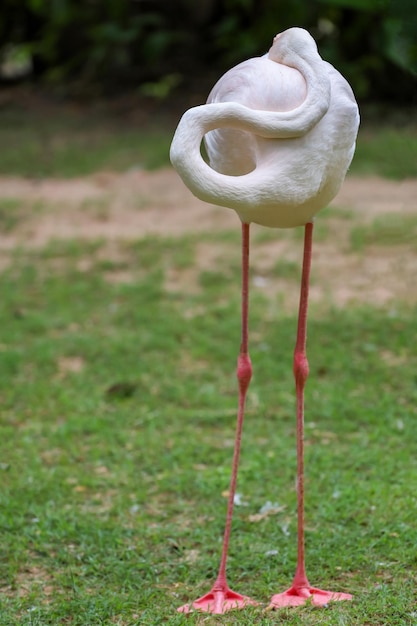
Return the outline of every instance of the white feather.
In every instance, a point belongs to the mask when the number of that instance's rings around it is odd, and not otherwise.
[[[206,104],[188,110],[181,119],[172,142],[170,155],[172,163],[191,191],[202,200],[234,209],[244,222],[283,228],[299,226],[306,223],[337,194],[353,156],[359,123],[358,108],[350,86],[337,70],[321,59],[314,41],[307,31],[299,28],[292,28],[276,36],[268,54],[242,63],[228,71],[213,88]],[[210,165],[202,159],[200,147],[204,136]]]

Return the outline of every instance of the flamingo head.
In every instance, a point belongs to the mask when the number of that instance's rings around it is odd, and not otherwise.
[[[312,36],[304,29],[297,27],[292,27],[276,35],[273,40],[273,43],[268,53],[268,58],[276,62],[281,63],[288,59],[289,55],[297,55],[303,58],[318,56],[318,51],[316,43]]]

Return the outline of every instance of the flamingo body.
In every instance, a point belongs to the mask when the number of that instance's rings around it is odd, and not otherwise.
[[[269,227],[286,228],[304,225],[337,194],[353,156],[359,123],[358,108],[349,84],[335,68],[321,59],[313,38],[304,29],[292,28],[277,36],[268,54],[245,61],[228,71],[213,88],[206,104],[188,110],[180,121],[171,146],[171,161],[190,190],[200,199],[234,209],[245,223],[253,222]],[[209,165],[201,157],[200,146],[203,136],[209,158]]]

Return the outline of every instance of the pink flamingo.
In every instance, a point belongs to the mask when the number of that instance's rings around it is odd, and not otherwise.
[[[223,545],[218,576],[209,592],[191,604],[182,606],[177,610],[187,613],[196,609],[218,614],[257,602],[230,589],[226,577],[226,564],[235,495],[246,395],[253,372],[248,349],[249,231],[251,222],[274,228],[305,227],[304,251],[297,336],[294,355],[294,372],[296,392],[297,447],[298,551],[296,572],[292,585],[287,591],[272,596],[269,608],[300,605],[309,600],[314,604],[323,605],[332,600],[352,599],[350,594],[325,591],[311,586],[306,574],[304,539],[304,387],[309,371],[306,353],[306,329],[314,215],[334,198],[342,183],[353,156],[359,123],[358,108],[350,86],[336,69],[320,57],[314,39],[302,28],[290,28],[275,37],[268,53],[264,56],[247,60],[228,71],[213,88],[206,104],[189,109],[181,119],[172,142],[170,155],[172,163],[190,190],[201,200],[234,209],[242,221],[242,334],[237,370],[239,397],[236,436]],[[209,166],[202,158],[200,149],[203,136],[209,158]]]

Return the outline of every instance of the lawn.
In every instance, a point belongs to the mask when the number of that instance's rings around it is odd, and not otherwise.
[[[306,390],[306,544],[308,576],[313,585],[354,594],[353,602],[265,612],[270,596],[287,588],[293,579],[296,555],[295,420],[292,356],[296,325],[295,307],[284,305],[285,291],[297,292],[297,263],[291,255],[272,259],[267,269],[255,258],[251,279],[250,344],[254,375],[249,391],[238,486],[240,505],[236,506],[228,565],[229,582],[233,589],[258,599],[261,606],[217,617],[177,614],[176,608],[208,591],[217,573],[229,482],[237,402],[235,368],[239,339],[239,232],[228,227],[215,232],[191,232],[119,237],[52,238],[35,245],[27,223],[63,209],[52,199],[47,204],[7,195],[0,201],[0,232],[2,243],[0,351],[0,527],[1,531],[0,624],[6,626],[208,624],[368,626],[414,626],[417,622],[416,586],[417,580],[417,435],[417,351],[415,343],[416,302],[412,295],[370,304],[369,297],[342,304],[324,292],[311,303],[308,343],[310,375]],[[71,133],[65,134],[63,156],[37,164],[36,131],[28,120],[17,133],[16,154],[0,158],[2,174],[77,177],[96,170],[134,167],[133,149],[147,167],[163,164],[169,136],[157,128],[162,143],[136,132],[103,131],[105,146],[88,154],[88,129],[72,147]],[[318,257],[340,229],[344,237],[340,252],[346,262],[397,255],[399,283],[408,267],[401,259],[417,262],[416,219],[393,212],[365,222],[350,208],[326,210],[317,226]],[[402,130],[367,133],[352,172],[382,173],[364,143],[378,143],[382,155],[400,142]],[[256,230],[253,237],[254,248],[267,251],[272,239],[301,258],[301,233]],[[112,219],[94,199],[78,207],[101,223]],[[319,259],[313,266],[313,287],[325,280]],[[52,145],[59,145],[55,119],[46,124]],[[215,248],[219,255],[210,263],[201,261],[201,251]],[[416,170],[404,168],[400,177],[417,176]],[[399,178],[397,162],[389,176]],[[0,137],[10,131],[0,124]],[[85,156],[84,165],[78,159],[79,149]],[[139,202],[134,211],[147,211]]]

